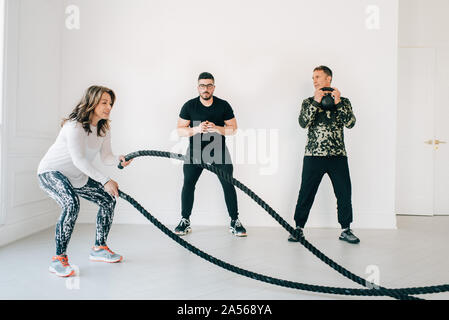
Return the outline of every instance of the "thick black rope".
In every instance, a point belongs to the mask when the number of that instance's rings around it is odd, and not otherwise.
[[[141,213],[153,224],[172,239],[182,246],[203,259],[227,270],[253,279],[284,287],[296,289],[330,294],[364,296],[383,296],[383,294],[377,290],[357,289],[332,287],[313,285],[284,280],[263,275],[237,267],[212,256],[204,252],[192,245],[170,230],[147,211],[136,201],[131,197],[119,189],[119,196],[127,201]]]
[[[326,256],[305,239],[300,237],[300,243],[310,251],[322,261],[347,278],[363,286],[370,288],[369,290],[365,289],[339,288],[316,286],[277,279],[261,275],[235,267],[215,258],[210,256],[189,244],[172,232],[151,215],[133,199],[127,195],[121,193],[122,198],[128,201],[149,220],[161,230],[183,246],[206,260],[222,267],[228,270],[262,281],[275,284],[282,286],[310,291],[338,294],[352,295],[389,296],[398,299],[419,299],[407,295],[414,294],[423,294],[443,292],[449,291],[449,285],[443,285],[423,287],[392,289],[383,288],[372,283],[370,283],[341,266]],[[291,234],[296,235],[296,230],[291,226],[281,217],[267,204],[251,190],[233,177],[211,165],[202,163],[200,164],[195,164],[212,172],[223,178],[226,181],[236,186],[249,196],[266,211],[285,229]],[[144,150],[131,153],[124,157],[127,161],[140,156],[151,156],[171,158],[179,160],[186,160],[184,155],[151,150]],[[118,168],[122,168],[120,164]]]

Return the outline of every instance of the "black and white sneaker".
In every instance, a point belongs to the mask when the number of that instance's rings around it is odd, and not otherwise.
[[[176,228],[175,229],[174,233],[180,236],[183,236],[191,232],[192,230],[190,226],[190,222],[188,219],[184,218],[182,218],[180,222]]]
[[[348,229],[344,229],[339,238],[341,240],[345,241],[349,243],[355,244],[360,242],[360,239],[353,234],[350,228],[346,228]]]
[[[244,228],[238,218],[235,220],[231,220],[230,227],[230,232],[236,236],[241,237],[245,237],[247,236],[246,229]]]
[[[288,239],[289,242],[299,242],[299,238],[304,238],[303,229],[299,227],[298,226],[295,230],[295,235],[290,234],[289,238]]]

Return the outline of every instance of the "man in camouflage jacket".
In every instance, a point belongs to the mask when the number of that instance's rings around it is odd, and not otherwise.
[[[352,218],[351,187],[347,155],[344,142],[344,127],[351,129],[356,122],[349,99],[341,97],[340,91],[336,88],[330,93],[335,100],[335,107],[330,110],[324,110],[321,104],[322,97],[330,92],[321,90],[325,87],[331,87],[332,72],[327,66],[318,66],[313,73],[313,83],[316,91],[314,97],[307,98],[303,101],[298,121],[302,128],[308,129],[307,142],[304,155],[301,185],[294,217],[296,225],[295,234],[290,235],[288,241],[297,242],[303,235],[303,229],[305,225],[317,191],[323,176],[327,173],[331,180],[337,200],[338,221],[343,230],[339,238],[350,243],[357,243],[361,241],[351,232],[350,225]]]

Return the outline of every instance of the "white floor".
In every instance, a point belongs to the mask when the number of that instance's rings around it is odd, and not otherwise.
[[[151,225],[113,225],[108,242],[111,249],[123,255],[124,261],[117,264],[90,262],[87,257],[94,238],[95,227],[90,224],[77,224],[69,248],[69,262],[79,268],[78,276],[66,279],[57,277],[48,271],[48,266],[54,251],[54,229],[50,228],[29,237],[0,248],[0,299],[163,299],[167,300],[188,299],[258,300],[299,299],[373,299],[361,297],[329,295],[284,288],[264,283],[229,272],[207,262],[183,248]],[[305,234],[309,241],[330,257],[351,271],[364,278],[370,276],[371,272],[366,273],[368,266],[373,265],[378,267],[381,285],[390,288],[424,286],[449,283],[449,217],[426,217],[398,216],[398,230],[353,230],[361,239],[361,244],[353,245],[338,240],[339,229],[306,229]],[[184,238],[211,255],[243,268],[270,276],[311,284],[330,286],[361,288],[320,261],[298,243],[287,243],[288,233],[281,228],[248,228],[249,237],[237,238],[229,234],[227,227],[198,227],[193,224],[193,232]],[[449,293],[419,296],[426,299],[449,299]]]

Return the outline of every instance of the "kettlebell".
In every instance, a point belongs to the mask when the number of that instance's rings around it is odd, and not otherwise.
[[[324,96],[323,97],[321,101],[321,107],[322,109],[327,111],[330,110],[335,110],[335,103],[334,99],[331,95],[330,92],[335,91],[333,90],[335,89],[328,87],[324,87],[320,90],[329,92]]]

